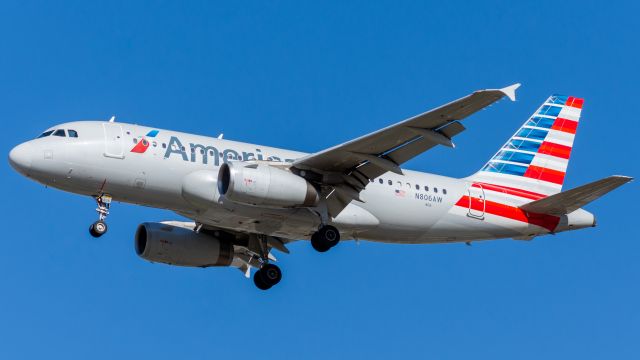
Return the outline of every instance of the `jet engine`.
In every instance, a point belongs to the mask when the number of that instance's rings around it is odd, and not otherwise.
[[[217,184],[219,193],[234,202],[272,207],[311,207],[316,205],[320,199],[315,187],[303,178],[289,171],[268,165],[258,164],[250,164],[239,162],[230,162],[222,165],[219,171]]]
[[[159,262],[173,265],[195,267],[226,266],[231,266],[234,258],[234,248],[232,243],[203,233],[198,233],[190,229],[163,223],[143,223],[138,226],[135,236],[135,249],[137,254],[144,259],[154,262]]]

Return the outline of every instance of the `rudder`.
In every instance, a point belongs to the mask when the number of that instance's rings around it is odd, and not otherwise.
[[[576,97],[559,95],[551,95],[538,109],[481,169],[468,179],[477,183],[502,187],[527,194],[532,194],[539,198],[559,193],[562,188],[584,100]]]

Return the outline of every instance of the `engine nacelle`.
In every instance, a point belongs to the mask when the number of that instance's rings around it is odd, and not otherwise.
[[[232,243],[203,233],[197,233],[189,229],[162,223],[143,223],[138,226],[135,236],[135,249],[137,254],[146,260],[180,266],[199,267],[222,266],[230,266],[234,258],[234,248]]]
[[[230,162],[222,165],[219,171],[217,183],[219,193],[232,201],[247,204],[274,207],[311,207],[317,205],[319,198],[316,188],[305,179],[286,170],[264,164],[250,164],[238,162]]]

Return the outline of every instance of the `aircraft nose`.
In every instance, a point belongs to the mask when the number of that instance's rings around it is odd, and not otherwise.
[[[9,161],[12,167],[17,171],[21,173],[26,175],[29,170],[31,166],[32,159],[33,153],[33,146],[28,143],[23,143],[18,145],[11,150],[9,154]]]

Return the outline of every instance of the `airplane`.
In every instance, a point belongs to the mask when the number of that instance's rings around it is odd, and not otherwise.
[[[612,176],[566,191],[562,188],[584,100],[578,97],[551,95],[480,170],[465,178],[455,178],[403,169],[403,163],[436,146],[454,147],[453,137],[465,130],[462,120],[505,97],[514,102],[519,83],[500,89],[479,90],[447,104],[363,136],[315,153],[306,153],[215,138],[119,122],[112,118],[108,121],[76,121],[53,126],[34,139],[18,145],[10,151],[9,162],[17,172],[44,185],[95,198],[99,220],[90,225],[89,234],[98,238],[107,232],[106,219],[114,201],[170,210],[193,221],[144,222],[138,226],[134,236],[135,251],[142,258],[152,262],[191,267],[231,266],[240,269],[248,279],[255,268],[253,280],[258,289],[267,290],[280,282],[283,273],[274,262],[273,249],[289,254],[288,243],[310,239],[311,246],[319,252],[326,252],[343,240],[362,240],[399,244],[470,243],[474,241],[510,238],[519,240],[596,226],[596,218],[582,207],[631,180],[628,176]]]

